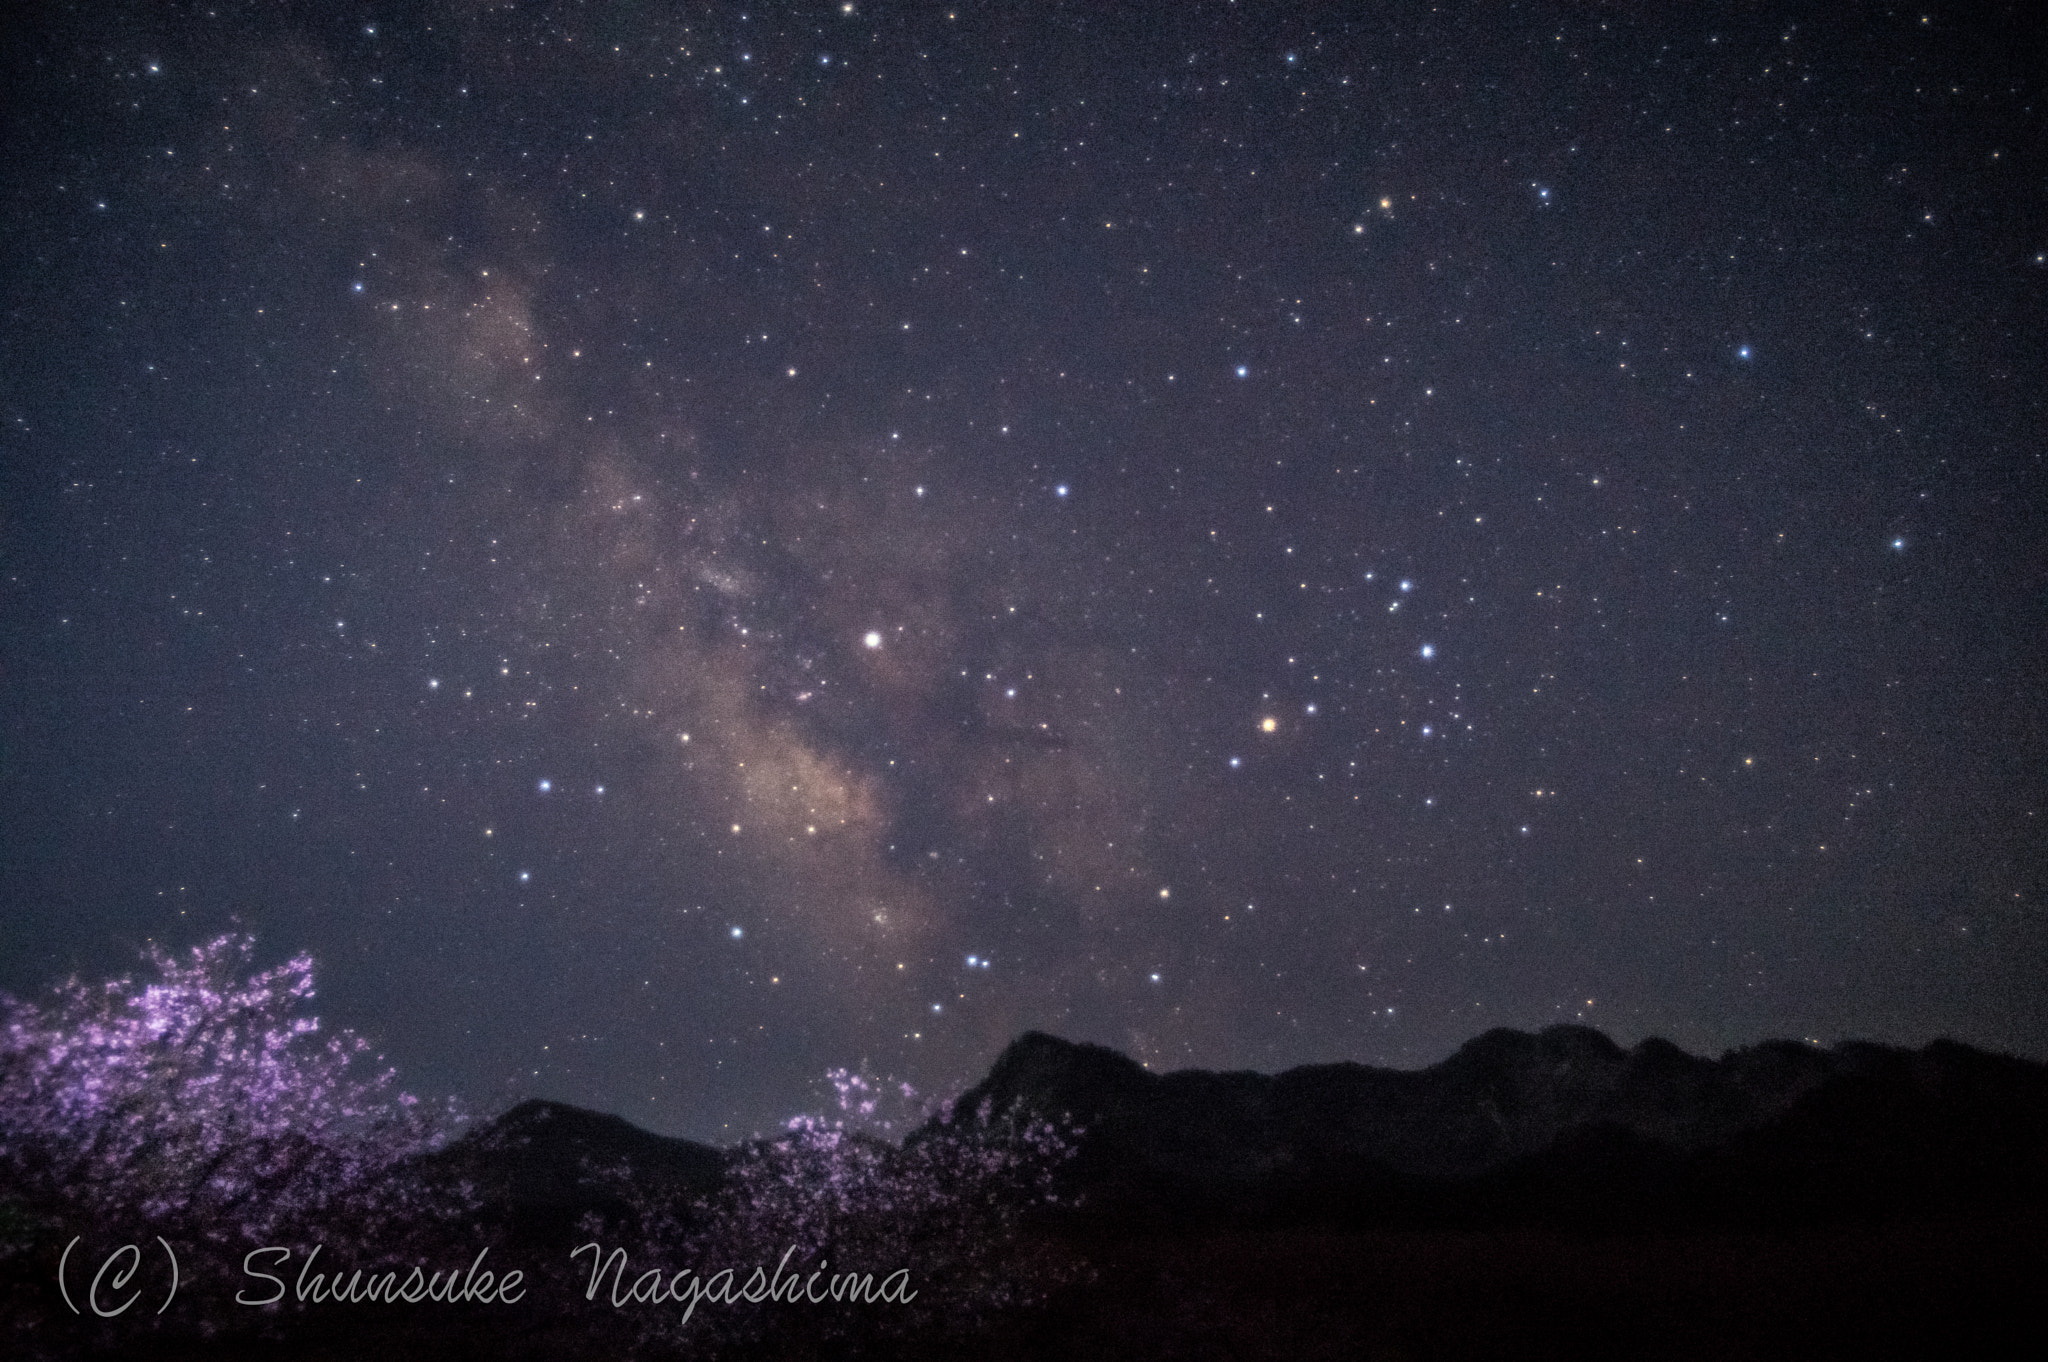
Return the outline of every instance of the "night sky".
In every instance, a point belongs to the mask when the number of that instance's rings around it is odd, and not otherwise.
[[[0,988],[133,969],[138,949],[253,931],[263,960],[313,952],[324,1020],[370,1034],[416,1092],[573,1100],[660,1130],[727,1142],[816,1103],[819,1075],[840,1064],[956,1090],[1028,1027],[1112,1045],[1157,1068],[1431,1063],[1486,1028],[1576,1022],[1711,1053],[1771,1036],[1967,1042],[2048,1056],[2048,555],[2048,139],[2039,9],[1682,6],[593,4],[52,4],[17,11],[4,48],[4,327],[0,357]]]

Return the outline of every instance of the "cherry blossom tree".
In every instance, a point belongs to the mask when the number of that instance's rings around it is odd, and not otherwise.
[[[971,1334],[1001,1316],[1037,1305],[1084,1270],[1077,1261],[1024,1233],[1032,1213],[1058,1203],[1054,1177],[1076,1150],[1079,1130],[987,1108],[961,1113],[949,1103],[921,1103],[913,1087],[838,1069],[826,1077],[836,1091],[838,1114],[793,1117],[781,1134],[737,1148],[719,1189],[686,1205],[639,1204],[638,1259],[690,1267],[703,1278],[733,1268],[736,1284],[745,1282],[757,1266],[825,1279],[850,1273],[879,1282],[901,1268],[914,1299],[825,1306],[788,1299],[732,1308],[702,1308],[685,1320],[681,1308],[645,1315],[643,1342],[662,1348],[739,1349],[832,1337],[888,1340]]]
[[[375,1067],[367,1040],[348,1032],[328,1036],[303,1008],[314,996],[313,961],[303,954],[265,971],[249,973],[253,939],[225,934],[180,956],[152,948],[153,979],[63,983],[41,1004],[6,998],[0,1030],[0,1163],[18,1194],[95,1219],[116,1215],[254,1239],[371,1182],[371,1175],[439,1144],[458,1124],[453,1110],[431,1110],[397,1088],[394,1070]]]

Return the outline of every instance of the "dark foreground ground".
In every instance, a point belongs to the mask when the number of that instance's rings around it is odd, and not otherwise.
[[[1026,1250],[1086,1265],[1086,1275],[1040,1309],[918,1337],[817,1340],[798,1334],[740,1350],[716,1348],[709,1335],[646,1356],[757,1358],[1054,1359],[1113,1362],[1184,1358],[1397,1360],[1464,1359],[1814,1359],[2039,1357],[2045,1342],[2048,1225],[2035,1218],[1839,1227],[1822,1231],[1603,1235],[1544,1231],[1250,1231],[1163,1235],[1035,1236]],[[79,1347],[77,1356],[350,1359],[611,1359],[636,1346],[617,1313],[578,1298],[570,1311],[434,1313],[415,1307],[357,1307],[273,1339],[153,1346],[146,1334],[100,1335],[112,1348]]]
[[[2048,1334],[2043,1322],[2048,1270],[2042,1223],[1939,1223],[1772,1234],[1578,1236],[1547,1232],[1244,1233],[1094,1246],[1100,1276],[1002,1356],[1125,1360],[1137,1358],[1353,1359],[1618,1358],[1705,1359],[2040,1356]]]

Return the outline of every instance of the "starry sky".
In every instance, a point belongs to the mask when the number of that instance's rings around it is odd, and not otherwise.
[[[313,952],[324,1019],[369,1033],[417,1091],[572,1100],[672,1133],[729,1141],[805,1107],[835,1065],[957,1090],[1027,1027],[1110,1044],[1157,1068],[1431,1063],[1486,1028],[1579,1022],[1711,1053],[1771,1036],[1962,1041],[2048,1056],[2044,707],[2048,132],[2032,7],[1130,4],[592,3],[35,5],[6,43],[0,418],[0,986],[21,993],[240,926],[268,959]]]

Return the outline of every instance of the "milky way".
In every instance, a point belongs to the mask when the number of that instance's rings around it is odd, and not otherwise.
[[[2043,1055],[2042,604],[2043,115],[2018,18],[1748,10],[1738,20],[1577,8],[1481,15],[1242,6],[461,6],[371,12],[135,6],[40,12],[11,48],[5,406],[1,984],[18,992],[241,925],[267,956],[313,951],[326,1017],[374,1035],[416,1089],[572,1099],[665,1130],[728,1140],[812,1103],[823,1070],[854,1064],[947,1092],[1028,1027],[1115,1045],[1154,1067],[1430,1062],[1479,1030],[1571,1020],[1711,1051],[1765,1037],[1958,1038]]]

